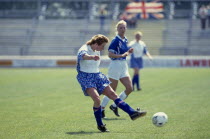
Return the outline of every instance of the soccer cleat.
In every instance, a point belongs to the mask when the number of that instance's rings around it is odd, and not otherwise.
[[[141,88],[136,89],[139,91],[140,91],[143,89]]]
[[[105,110],[102,110],[102,118],[106,118],[105,114]]]
[[[133,120],[135,120],[146,115],[147,112],[145,111],[135,111],[134,114],[130,115],[130,118]]]
[[[118,108],[111,105],[110,108],[114,113],[117,117],[121,117],[120,116],[118,112]]]
[[[102,132],[108,132],[110,131],[106,128],[106,124],[100,126],[98,126],[98,129]]]

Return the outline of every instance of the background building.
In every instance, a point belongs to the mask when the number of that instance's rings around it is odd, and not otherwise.
[[[70,55],[74,56],[81,45],[93,35],[99,33],[106,35],[111,39],[115,36],[114,26],[121,17],[124,14],[129,3],[133,2],[132,0],[0,0],[0,55]],[[133,33],[138,30],[142,31],[144,35],[143,39],[147,44],[151,54],[156,55],[210,55],[210,28],[207,26],[205,30],[201,30],[200,20],[198,12],[202,4],[206,6],[210,4],[210,0],[167,0],[153,1],[149,0],[145,1],[138,0],[134,2],[144,3],[162,3],[161,18],[141,18],[140,15],[136,16],[131,21],[135,23],[128,27],[127,36],[129,40],[133,40]],[[144,6],[142,12],[146,15],[149,11],[146,6]],[[103,15],[99,12],[103,9]],[[103,22],[101,20],[104,15]],[[159,14],[155,17],[160,17]]]

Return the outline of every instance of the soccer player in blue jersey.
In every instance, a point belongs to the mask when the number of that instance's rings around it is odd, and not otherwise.
[[[99,71],[100,59],[100,51],[102,51],[107,43],[108,43],[108,39],[106,36],[98,34],[98,35],[93,36],[91,40],[90,40],[79,49],[77,56],[77,73],[78,71],[77,79],[80,84],[82,89],[85,96],[90,96],[92,99],[94,103],[93,105],[93,109],[98,129],[102,132],[107,132],[109,131],[106,127],[104,123],[102,121],[102,116],[100,96],[102,94],[106,95],[109,98],[114,101],[115,104],[129,115],[132,120],[134,120],[147,114],[146,113],[145,111],[137,111],[132,108],[126,103],[121,99],[118,96],[115,92],[110,86],[110,82],[106,76]]]
[[[118,81],[119,81],[124,85],[125,89],[125,90],[122,91],[119,96],[122,100],[125,100],[132,91],[133,90],[132,83],[128,70],[128,65],[126,59],[126,57],[132,53],[133,52],[133,48],[129,48],[127,45],[128,41],[126,37],[125,38],[125,34],[127,27],[127,25],[125,21],[122,20],[118,22],[116,26],[117,31],[117,35],[112,41],[108,49],[109,53],[109,57],[111,58],[111,62],[109,66],[108,73],[109,80],[111,81],[111,86],[115,92],[116,90],[118,85]],[[101,106],[102,106],[102,117],[105,118],[105,110],[104,110],[109,101],[109,98],[105,96],[103,99]],[[120,115],[119,116],[117,105],[113,103],[110,107],[110,108],[114,113],[115,115],[119,117]]]
[[[142,33],[140,32],[136,32],[135,35],[135,40],[131,41],[129,44],[130,47],[134,49],[132,55],[131,53],[130,63],[130,67],[133,68],[134,72],[134,74],[132,80],[133,90],[135,89],[134,86],[136,85],[138,91],[141,90],[140,83],[140,79],[139,72],[141,68],[142,70],[143,66],[143,56],[144,54],[148,56],[151,61],[153,58],[150,54],[146,47],[146,44],[141,40],[142,36]]]

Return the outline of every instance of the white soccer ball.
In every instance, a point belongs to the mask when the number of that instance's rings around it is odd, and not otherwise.
[[[168,116],[163,112],[158,112],[154,114],[152,118],[152,122],[155,126],[160,127],[166,124],[168,120]]]

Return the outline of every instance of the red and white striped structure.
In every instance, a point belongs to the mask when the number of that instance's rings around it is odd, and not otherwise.
[[[127,5],[125,11],[130,14],[136,14],[137,17],[142,19],[146,19],[151,18],[160,19],[164,18],[163,9],[164,9],[163,7],[163,3],[155,1],[151,2],[148,2],[142,1],[140,2],[132,2]]]

